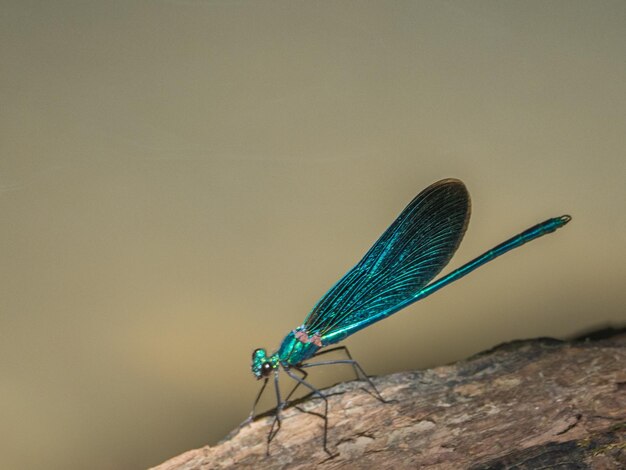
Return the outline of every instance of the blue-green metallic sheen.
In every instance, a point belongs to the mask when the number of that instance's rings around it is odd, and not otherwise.
[[[285,364],[292,365],[296,365],[313,356],[320,348],[312,343],[304,343],[296,338],[294,332],[292,331],[284,338],[278,350],[277,355],[280,361]]]
[[[357,323],[352,324],[332,332],[322,337],[323,345],[335,344],[350,335],[382,319],[387,317],[417,301],[429,296],[438,290],[468,274],[472,271],[507,252],[539,237],[552,232],[568,223],[572,218],[568,215],[549,219],[532,227],[500,244],[445,276],[427,286],[409,298],[390,309]]]
[[[555,231],[570,221],[571,217],[567,215],[549,219],[526,230],[493,248],[447,275],[431,283],[432,279],[445,267],[457,249],[468,225],[471,209],[469,194],[461,180],[447,179],[433,184],[416,196],[359,262],[338,281],[315,305],[302,324],[287,335],[276,352],[268,357],[264,349],[257,349],[253,354],[252,372],[259,379],[281,366],[287,369],[300,364],[312,357],[322,348],[335,343],[433,293],[501,255],[532,240]]]

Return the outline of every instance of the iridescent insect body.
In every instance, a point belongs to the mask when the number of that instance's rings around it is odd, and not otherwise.
[[[351,364],[357,376],[367,381],[380,401],[385,401],[370,379],[344,346],[321,350],[433,293],[499,256],[530,241],[552,232],[568,223],[572,218],[568,215],[552,218],[530,228],[507,240],[438,280],[430,282],[450,260],[459,245],[468,225],[470,213],[470,197],[463,183],[455,179],[445,179],[431,185],[415,197],[358,263],[341,278],[317,303],[306,317],[303,323],[286,335],[277,351],[268,356],[264,349],[256,349],[252,356],[252,371],[256,378],[265,379],[254,403],[249,420],[253,419],[256,407],[271,375],[274,379],[277,403],[275,418],[268,434],[267,447],[280,429],[281,420],[280,413],[300,384],[324,401],[324,414],[317,414],[324,419],[323,449],[332,456],[327,447],[328,401],[322,392],[305,380],[307,376],[306,368],[332,364]],[[278,385],[280,368],[295,381],[295,386],[283,401]],[[305,361],[336,350],[344,351],[348,359],[310,362]]]

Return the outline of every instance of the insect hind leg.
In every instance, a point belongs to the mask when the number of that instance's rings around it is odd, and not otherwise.
[[[383,403],[389,403],[389,401],[384,399],[372,381],[357,361],[352,358],[345,345],[322,352],[329,352],[341,349],[344,349],[350,359],[324,361],[308,363],[304,363],[299,366],[302,368],[315,367],[315,366],[339,364],[351,364],[357,375],[357,379],[361,380],[361,376],[367,382],[374,392],[373,396]],[[322,353],[317,353],[314,357],[318,356]],[[368,391],[368,393],[372,393]]]
[[[352,365],[357,380],[361,380],[362,377],[367,377],[367,376],[353,358],[350,353],[346,346],[337,346],[329,349],[325,349],[321,351],[316,352],[313,357],[317,357],[325,354],[337,351],[342,351],[347,355],[348,359],[356,363]]]

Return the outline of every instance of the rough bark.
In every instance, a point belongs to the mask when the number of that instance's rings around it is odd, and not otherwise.
[[[328,448],[337,456],[329,457],[322,448],[323,422],[318,416],[290,407],[284,410],[282,429],[270,445],[271,455],[266,455],[266,439],[272,420],[271,416],[262,417],[238,429],[217,445],[189,451],[156,467],[160,470],[175,470],[238,468],[328,468],[517,469],[557,468],[562,469],[626,469],[626,335],[622,334],[606,340],[563,342],[551,339],[540,339],[508,343],[455,364],[428,370],[394,374],[373,379],[381,394],[392,402],[384,404],[363,390],[363,382],[343,383],[325,390],[329,404]],[[306,411],[323,412],[321,399],[310,398],[299,404]]]

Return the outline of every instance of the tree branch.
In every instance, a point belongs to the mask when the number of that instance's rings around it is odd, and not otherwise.
[[[330,458],[322,449],[323,422],[320,418],[292,407],[284,409],[282,429],[271,444],[271,456],[266,456],[266,439],[273,417],[266,416],[238,429],[217,445],[189,451],[158,466],[158,470],[176,470],[236,468],[407,468],[440,469],[626,468],[626,334],[603,340],[564,342],[546,338],[507,343],[458,363],[429,370],[393,374],[372,379],[383,396],[392,402],[384,404],[363,390],[363,382],[347,382],[327,389],[329,412],[328,447],[337,456]],[[310,398],[299,404],[299,408],[318,413],[323,411],[321,399]]]

